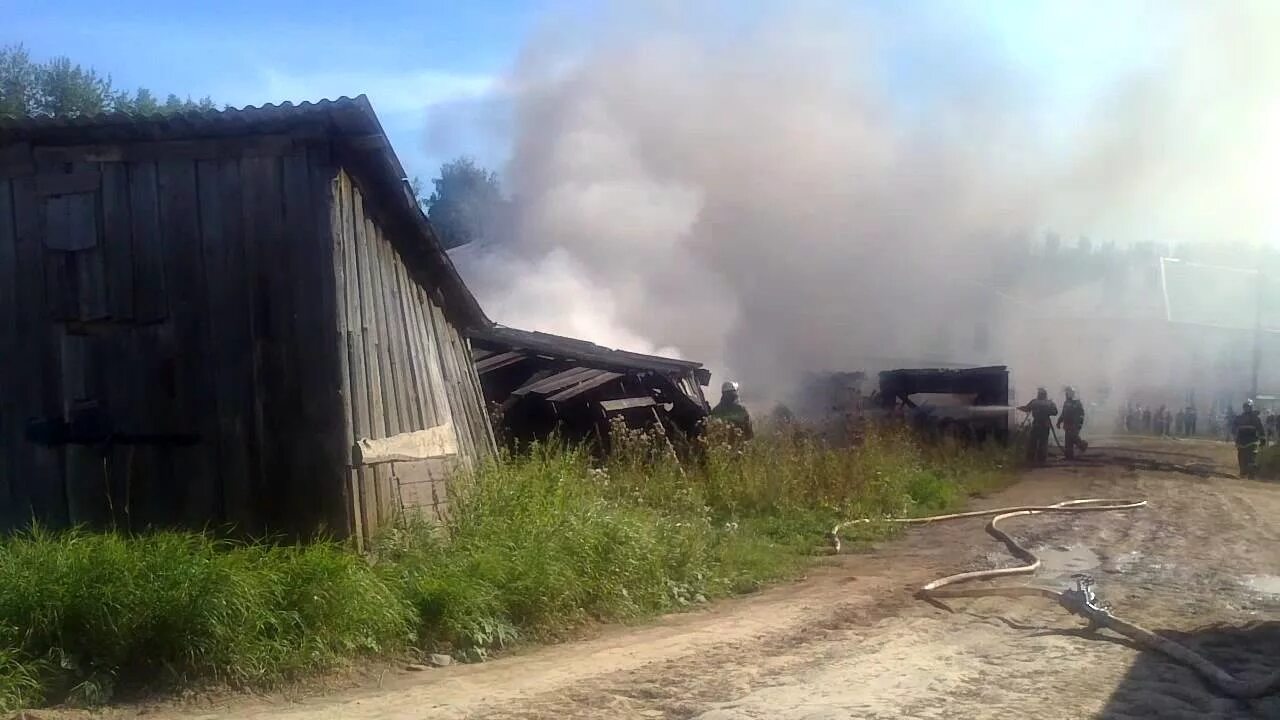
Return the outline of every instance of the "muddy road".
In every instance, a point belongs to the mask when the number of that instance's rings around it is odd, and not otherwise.
[[[705,720],[860,718],[1280,718],[1280,694],[1248,702],[1217,696],[1191,671],[1114,635],[1081,633],[1083,622],[1042,599],[956,599],[940,607],[912,599],[914,588],[942,574],[1015,563],[983,530],[984,518],[914,528],[868,553],[840,556],[814,569],[805,581],[637,628],[613,628],[589,640],[526,652],[484,664],[385,676],[377,686],[308,698],[236,700],[222,707],[149,709],[146,717],[404,720],[418,718],[698,718]],[[1258,676],[1280,668],[1280,485],[1234,479],[1231,447],[1217,443],[1111,439],[1095,443],[1089,464],[1058,464],[1028,473],[1015,487],[975,502],[976,508],[1053,502],[1080,497],[1147,498],[1151,507],[1132,511],[1014,519],[1002,526],[1043,557],[1045,568],[1027,581],[1066,587],[1073,572],[1090,572],[1118,615],[1185,642],[1239,676]]]

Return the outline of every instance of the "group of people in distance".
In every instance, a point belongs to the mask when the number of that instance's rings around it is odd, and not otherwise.
[[[1027,460],[1036,465],[1043,465],[1047,460],[1049,436],[1053,428],[1053,418],[1057,416],[1057,427],[1064,430],[1062,449],[1065,457],[1071,459],[1089,447],[1080,435],[1085,417],[1084,407],[1072,388],[1067,387],[1061,413],[1044,388],[1038,388],[1036,398],[1017,409],[1029,414],[1030,436],[1027,451]],[[1246,400],[1239,414],[1229,413],[1227,420],[1228,433],[1236,446],[1240,477],[1251,478],[1258,476],[1258,451],[1267,444],[1270,426],[1255,409],[1253,400]],[[1163,405],[1153,413],[1150,409],[1142,410],[1131,404],[1125,414],[1125,429],[1132,431],[1141,430],[1164,436],[1174,435],[1175,425],[1178,435],[1196,435],[1197,415],[1194,405],[1190,405],[1175,416]]]
[[[1163,436],[1193,436],[1197,434],[1198,424],[1198,411],[1194,405],[1190,405],[1174,413],[1164,404],[1155,409],[1131,403],[1125,409],[1121,418],[1121,424],[1125,432],[1153,434]]]

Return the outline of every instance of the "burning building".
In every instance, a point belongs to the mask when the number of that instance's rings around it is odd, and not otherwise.
[[[607,444],[609,423],[619,417],[631,428],[659,424],[669,433],[693,436],[709,410],[702,388],[710,381],[710,374],[700,363],[607,348],[578,339],[496,325],[470,333],[476,367],[498,431],[508,442],[516,445],[548,438],[555,434],[569,441],[595,441]]]

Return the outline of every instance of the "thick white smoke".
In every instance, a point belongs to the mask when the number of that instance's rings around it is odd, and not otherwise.
[[[749,23],[733,8],[686,17],[658,12],[619,12],[569,50],[532,46],[505,84],[514,104],[512,152],[503,180],[516,199],[515,237],[502,244],[464,249],[457,263],[492,316],[506,324],[574,335],[612,346],[692,357],[744,382],[746,399],[777,397],[804,371],[852,369],[869,357],[1017,363],[1044,351],[1022,342],[1017,330],[1038,289],[1014,283],[993,291],[992,285],[1025,249],[1029,234],[1050,225],[1121,242],[1175,239],[1263,238],[1278,229],[1273,192],[1278,143],[1277,10],[1269,3],[1178,4],[1160,2],[1118,19],[1099,11],[1096,23],[1129,23],[1110,32],[1167,33],[1131,71],[1117,74],[1065,115],[1037,85],[1037,75],[1011,61],[961,3],[936,3],[889,22],[873,13],[764,10]],[[937,53],[902,47],[937,41]]]

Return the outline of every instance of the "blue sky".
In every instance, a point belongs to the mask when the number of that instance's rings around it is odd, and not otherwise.
[[[459,153],[473,154],[489,166],[500,166],[506,152],[497,132],[477,122],[473,133],[466,122],[447,123],[450,134],[427,136],[430,114],[448,106],[450,112],[492,118],[489,89],[514,62],[529,37],[570,17],[595,12],[600,4],[590,2],[494,0],[337,2],[333,0],[221,0],[203,3],[178,3],[156,0],[0,0],[0,44],[23,43],[38,59],[62,53],[111,75],[117,86],[214,99],[234,106],[367,93],[409,171],[430,178],[441,161]],[[1026,84],[1066,107],[1089,97],[1099,78],[1140,61],[1143,49],[1131,31],[1150,3],[1038,2],[1019,0],[940,0],[913,2],[866,0],[860,7],[889,18],[903,31],[888,39],[893,82],[904,99],[946,79],[958,67],[950,53],[980,37],[993,55],[1022,71]],[[786,6],[761,0],[725,4],[707,13],[723,19],[725,6],[747,23],[766,6]]]
[[[325,0],[221,0],[205,3],[177,3],[154,0],[122,0],[106,3],[95,0],[0,0],[0,44],[23,43],[37,59],[62,54],[111,75],[118,88],[148,87],[162,96],[172,91],[236,106],[368,93],[405,163],[415,172],[429,174],[440,161],[428,151],[422,131],[431,105],[481,95],[509,65],[548,4],[497,0],[446,2],[428,0],[356,3]],[[482,155],[489,149],[481,145],[461,148]]]

